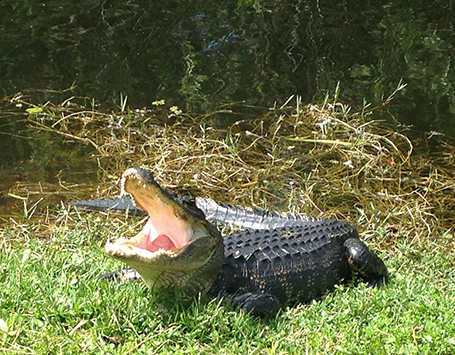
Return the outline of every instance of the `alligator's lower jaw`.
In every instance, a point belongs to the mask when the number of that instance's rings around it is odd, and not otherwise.
[[[129,241],[123,238],[119,238],[115,243],[111,243],[108,241],[105,246],[105,250],[107,254],[115,258],[125,262],[129,264],[129,260],[138,260],[149,261],[162,255],[167,255],[172,257],[174,253],[174,249],[170,249],[158,248],[152,251],[139,247],[129,244]]]

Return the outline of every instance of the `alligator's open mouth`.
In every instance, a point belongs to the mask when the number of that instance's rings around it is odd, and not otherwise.
[[[202,212],[178,201],[168,192],[159,186],[153,177],[150,171],[142,168],[132,168],[125,171],[122,176],[122,193],[130,194],[136,206],[146,211],[150,217],[140,233],[130,239],[120,238],[114,243],[107,242],[105,248],[106,252],[113,257],[126,263],[135,269],[150,287],[170,287],[170,285],[182,288],[178,282],[186,282],[181,274],[188,274],[208,263],[212,258],[222,247],[222,240],[217,230],[206,221]],[[179,273],[178,277],[168,275]]]
[[[115,257],[125,258],[132,257],[145,257],[150,258],[155,256],[153,254],[164,252],[172,252],[185,246],[192,240],[194,233],[191,223],[181,205],[174,200],[170,195],[157,184],[148,170],[137,168],[132,168],[125,171],[122,177],[122,193],[127,193],[131,195],[136,206],[141,209],[147,211],[149,216],[148,221],[140,232],[134,237],[128,240],[120,238],[113,244],[108,242],[106,246],[106,251],[111,255]]]

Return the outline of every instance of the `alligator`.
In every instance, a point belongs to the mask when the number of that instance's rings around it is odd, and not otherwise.
[[[151,289],[165,292],[176,289],[189,296],[204,292],[209,295],[221,297],[223,301],[259,317],[273,316],[281,307],[304,303],[322,296],[339,284],[351,279],[355,274],[372,287],[379,287],[388,282],[388,271],[384,262],[359,239],[357,228],[344,221],[316,217],[294,216],[221,204],[209,199],[197,198],[193,200],[176,197],[157,183],[150,170],[142,168],[130,168],[122,174],[122,193],[130,196],[132,200],[122,200],[127,209],[132,202],[138,211],[146,211],[148,220],[141,232],[131,239],[120,238],[113,243],[107,242],[105,248],[107,254],[126,263],[137,272]],[[239,225],[242,229],[223,237],[218,228],[207,219]],[[80,207],[87,207],[88,203],[75,203]]]

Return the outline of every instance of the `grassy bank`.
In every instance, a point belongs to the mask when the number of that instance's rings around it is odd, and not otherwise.
[[[0,236],[1,244],[2,286],[0,290],[2,328],[0,332],[0,352],[26,354],[112,353],[123,354],[141,353],[224,354],[281,354],[294,353],[309,354],[336,353],[359,354],[452,354],[455,350],[455,321],[453,304],[455,291],[454,253],[441,245],[430,244],[424,252],[403,239],[397,243],[396,251],[378,250],[385,259],[393,276],[388,287],[377,290],[368,289],[364,284],[341,286],[322,300],[284,310],[274,319],[262,321],[219,305],[217,300],[183,300],[177,295],[167,300],[157,298],[140,282],[112,283],[96,279],[100,273],[122,266],[104,256],[102,248],[108,236],[132,232],[121,218],[89,215],[83,216],[62,210],[57,213],[63,217],[51,235],[41,234],[41,229],[47,230],[48,226],[37,227],[35,223],[3,228]]]
[[[142,220],[100,213],[82,213],[64,206],[5,219],[0,231],[1,286],[0,291],[0,352],[26,354],[72,353],[161,354],[167,353],[196,354],[450,354],[455,353],[455,325],[454,302],[455,286],[453,226],[455,222],[454,146],[442,140],[434,143],[434,135],[418,141],[410,139],[406,128],[372,120],[372,111],[351,112],[348,106],[328,100],[320,105],[278,107],[257,119],[240,120],[228,126],[217,125],[213,117],[227,112],[216,113],[210,117],[190,116],[173,107],[159,107],[150,111],[123,111],[115,114],[102,113],[71,103],[34,107],[28,103],[29,123],[75,144],[90,144],[95,152],[89,159],[97,160],[100,172],[99,196],[114,196],[119,190],[111,179],[127,167],[142,165],[151,166],[160,183],[180,193],[212,197],[219,201],[286,212],[301,213],[344,219],[359,226],[362,237],[385,261],[391,273],[391,283],[384,288],[371,290],[363,284],[342,285],[321,300],[282,310],[276,318],[263,321],[220,305],[218,300],[202,299],[188,301],[177,295],[165,299],[152,294],[139,282],[111,283],[97,279],[98,275],[122,266],[104,254],[103,247],[107,239],[132,234],[142,227]],[[438,143],[438,156],[430,156],[424,148]],[[17,195],[25,195],[18,189],[11,192]]]

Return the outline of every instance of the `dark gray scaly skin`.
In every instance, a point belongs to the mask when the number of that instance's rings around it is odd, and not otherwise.
[[[380,287],[388,281],[388,271],[382,260],[370,251],[366,245],[358,239],[357,228],[347,223],[334,220],[322,220],[300,226],[280,227],[269,231],[248,229],[225,236],[225,258],[222,265],[222,270],[209,293],[214,295],[219,294],[226,300],[246,311],[261,316],[273,315],[281,306],[307,302],[321,296],[340,282],[349,280],[355,272],[372,287]]]
[[[379,287],[388,282],[388,271],[383,261],[376,255],[359,239],[356,227],[342,221],[311,217],[283,216],[277,213],[258,210],[248,210],[244,208],[217,203],[209,199],[196,198],[195,205],[185,199],[173,199],[187,208],[203,210],[205,218],[242,226],[243,230],[229,234],[223,238],[225,254],[219,274],[207,294],[222,297],[224,301],[252,314],[263,317],[273,315],[283,306],[306,302],[319,297],[342,282],[348,280],[355,274],[374,287]],[[106,202],[109,204],[113,200],[104,200],[99,206]],[[133,211],[126,203],[127,209]],[[145,169],[137,168],[139,172]],[[119,275],[113,273],[107,276]]]

